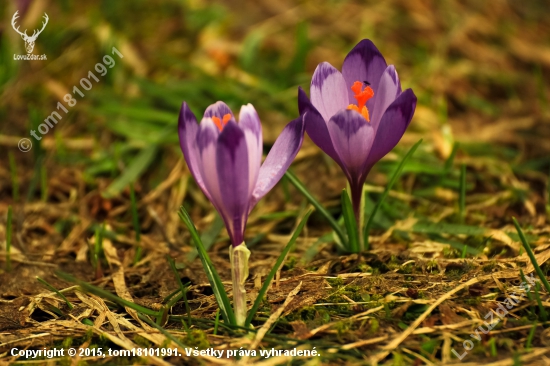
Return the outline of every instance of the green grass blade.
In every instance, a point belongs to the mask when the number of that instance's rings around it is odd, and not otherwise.
[[[166,255],[166,257],[169,263],[171,269],[174,274],[175,277],[180,289],[183,298],[189,322],[191,317],[190,308],[187,298],[187,287],[185,287],[180,278],[175,264],[173,259],[168,255]]]
[[[532,345],[532,343],[537,327],[537,322],[535,321],[529,333],[526,343],[525,347],[527,351],[528,350],[531,349]]]
[[[454,143],[453,146],[451,153],[447,160],[446,160],[444,164],[443,175],[447,175],[451,170],[452,166],[454,162],[455,157],[458,150],[459,145],[458,143]]]
[[[290,240],[283,250],[281,254],[278,258],[275,264],[264,281],[264,283],[260,290],[252,307],[249,311],[245,322],[244,326],[248,328],[261,303],[262,300],[268,288],[278,269],[281,265],[284,259],[297,239],[306,223],[312,212],[310,209],[304,216],[300,222],[298,226],[294,232]]]
[[[121,175],[112,182],[102,194],[105,198],[111,198],[117,195],[132,182],[136,180],[148,167],[153,161],[158,149],[157,145],[153,145],[146,148],[141,151],[128,166]]]
[[[8,207],[7,217],[6,238],[6,271],[9,272],[11,271],[11,252],[12,230],[12,209],[11,205],[9,206]]]
[[[359,253],[360,249],[359,238],[357,225],[356,218],[354,214],[352,204],[345,188],[342,192],[341,197],[343,216],[346,229],[348,236],[348,240],[347,242],[348,248],[345,248],[351,253]]]
[[[82,288],[85,291],[114,302],[124,307],[128,307],[133,309],[141,313],[157,317],[162,314],[157,311],[152,310],[139,305],[121,298],[105,290],[78,279],[69,274],[59,271],[55,271],[56,275],[63,280],[72,283],[76,284]]]
[[[535,297],[539,310],[540,316],[544,323],[547,320],[548,316],[543,304],[542,303],[542,299],[541,299],[539,290],[540,288],[540,284],[538,283],[536,283],[534,287],[535,293]]]
[[[217,335],[219,324],[219,320],[220,312],[218,308],[216,312],[215,323],[213,333],[215,335]]]
[[[422,143],[423,139],[421,139],[415,144],[411,148],[403,158],[395,171],[382,195],[376,204],[364,227],[364,231],[363,236],[365,245],[364,250],[368,249],[369,237],[370,229],[372,225],[375,216],[379,208],[389,193],[389,192],[395,183],[398,179],[404,166],[407,161],[414,153],[420,144]]]
[[[9,159],[10,171],[12,186],[12,197],[14,201],[14,202],[18,202],[19,198],[19,188],[16,163],[14,155],[11,151],[8,153]]]
[[[515,217],[511,217],[515,226],[519,236],[522,244],[530,259],[530,260],[534,267],[540,280],[543,284],[547,292],[550,293],[550,285],[548,282],[544,273],[537,262],[533,252],[525,237],[523,232],[520,226]]]
[[[177,338],[161,326],[152,321],[148,318],[140,314],[138,314],[139,318],[141,319],[147,323],[151,326],[155,328],[159,331],[180,348],[182,349],[186,349],[186,346],[180,342]]]
[[[37,281],[38,281],[51,291],[55,293],[61,298],[62,298],[71,311],[74,307],[64,295],[58,290],[46,281],[40,277],[38,276],[36,277]]]
[[[216,239],[219,235],[225,225],[223,220],[220,215],[216,213],[215,217],[210,227],[206,230],[201,233],[200,238],[203,244],[206,251],[208,251],[213,244],[215,243]],[[190,262],[194,261],[198,253],[197,249],[193,247],[193,249],[187,256],[187,261]]]
[[[47,200],[48,193],[47,180],[47,173],[45,167],[46,166],[41,166],[40,171],[41,192],[41,200],[44,202],[48,201]]]
[[[459,218],[461,223],[464,223],[465,219],[465,209],[466,187],[466,167],[463,163],[461,166],[460,177],[460,183],[459,188],[460,186],[459,201]]]
[[[320,202],[315,199],[293,173],[289,170],[284,174],[289,180],[306,198],[315,208],[328,222],[337,235],[340,239],[342,243],[346,243],[346,237],[341,228],[336,221],[326,209],[322,206]],[[345,246],[341,248],[346,250]]]
[[[179,215],[181,219],[187,227],[191,234],[191,236],[196,247],[203,266],[210,283],[222,315],[225,321],[230,324],[236,324],[236,319],[227,294],[222,282],[209,257],[205,249],[198,233],[189,215],[182,205]]]
[[[130,196],[131,206],[132,222],[135,233],[135,239],[138,244],[133,261],[134,266],[141,259],[142,251],[142,247],[140,243],[140,236],[141,232],[139,222],[138,212],[136,200],[134,186],[132,182],[129,186],[130,188]]]
[[[526,291],[527,296],[530,303],[530,306],[529,304],[531,314],[535,315],[535,310],[533,305],[532,304],[534,301],[530,290],[528,291]],[[520,267],[520,275],[522,279],[523,283],[527,284],[530,283],[526,278],[522,269]]]

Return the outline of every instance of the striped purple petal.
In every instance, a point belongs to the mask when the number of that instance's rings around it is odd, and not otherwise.
[[[338,155],[335,150],[329,133],[326,121],[312,104],[307,96],[301,87],[298,88],[298,100],[299,112],[304,118],[305,129],[312,141],[341,166],[342,164]]]
[[[417,99],[415,95],[411,89],[407,89],[389,106],[382,117],[376,133],[375,140],[367,161],[367,171],[378,161],[395,147],[405,132],[412,118],[416,107]]]
[[[260,169],[263,152],[263,142],[261,122],[255,109],[250,103],[241,107],[238,124],[244,133],[245,141],[247,146],[248,156],[249,180],[249,194],[251,195],[257,180]]]
[[[199,158],[197,159],[200,171],[200,174],[203,180],[203,191],[216,208],[220,213],[223,205],[221,191],[220,187],[216,161],[217,142],[218,142],[219,131],[212,119],[207,117],[202,120],[195,138],[199,154]],[[196,174],[194,179],[197,179]]]
[[[200,165],[200,154],[196,139],[199,128],[196,118],[186,102],[183,102],[180,111],[178,123],[178,132],[180,144],[185,160],[191,173],[195,178],[198,185],[210,200],[210,196],[206,189],[202,176]]]
[[[229,121],[224,127],[219,135],[216,154],[216,165],[218,178],[222,201],[222,208],[223,216],[234,246],[240,245],[243,241],[244,232],[250,199],[249,176],[249,160],[247,148],[247,142],[243,130],[233,121]]]
[[[375,131],[377,130],[382,117],[387,108],[394,102],[401,92],[401,86],[399,78],[394,66],[390,65],[385,70],[381,77],[376,91],[374,97],[374,103],[371,111],[369,110],[371,117],[371,123]]]
[[[287,124],[275,142],[260,169],[258,179],[252,195],[252,201],[250,207],[250,211],[255,205],[268,191],[272,189],[286,171],[294,159],[300,148],[303,142],[304,128],[303,118],[300,117]]]
[[[361,176],[374,140],[374,130],[371,124],[359,113],[353,110],[342,110],[333,116],[328,123],[328,127],[334,147],[342,162],[347,176],[351,183],[363,183],[359,181]]]
[[[326,122],[340,110],[345,108],[349,105],[347,95],[347,89],[346,82],[340,72],[327,62],[323,62],[317,66],[313,76],[310,88],[310,92],[311,102],[319,112]]]

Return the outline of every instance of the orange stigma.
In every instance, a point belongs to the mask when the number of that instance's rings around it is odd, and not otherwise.
[[[374,91],[370,86],[366,86],[363,90],[363,82],[357,81],[352,85],[351,89],[354,93],[354,97],[357,101],[357,105],[351,104],[346,108],[349,109],[354,110],[360,113],[370,123],[370,118],[368,110],[366,106],[366,102],[374,96]]]
[[[211,117],[215,124],[219,130],[220,131],[222,131],[224,125],[225,126],[231,118],[231,115],[226,113],[221,121],[220,118],[216,116],[213,116]]]

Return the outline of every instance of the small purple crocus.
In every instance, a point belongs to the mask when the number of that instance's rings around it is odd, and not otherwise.
[[[382,55],[370,40],[364,39],[357,44],[345,58],[341,72],[325,61],[318,65],[313,76],[310,89],[311,100],[300,87],[298,101],[300,113],[304,118],[307,133],[313,141],[328,155],[339,164],[349,181],[354,212],[358,221],[363,185],[367,176],[374,164],[392,150],[402,137],[410,122],[415,110],[417,99],[411,88],[403,91],[394,65],[388,66]]]
[[[228,106],[222,102],[217,102],[207,108],[200,124],[185,102],[181,106],[178,129],[181,148],[188,166],[198,185],[215,207],[223,219],[231,240],[230,255],[233,289],[233,305],[237,325],[244,325],[247,310],[246,301],[245,281],[248,276],[248,258],[250,254],[244,242],[244,232],[248,216],[256,204],[281,178],[297,154],[302,144],[304,132],[303,118],[300,117],[288,123],[273,145],[263,164],[261,163],[263,147],[262,129],[259,117],[251,103],[241,107],[238,124]]]
[[[255,108],[250,104],[241,107],[238,124],[228,105],[219,101],[207,108],[200,125],[185,101],[182,105],[179,117],[179,138],[182,151],[188,166],[198,185],[223,218],[233,246],[237,246],[243,243],[245,226],[250,212],[256,204],[281,178],[300,149],[303,139],[304,128],[303,119],[300,117],[292,121],[285,127],[262,164],[263,143],[261,122]]]

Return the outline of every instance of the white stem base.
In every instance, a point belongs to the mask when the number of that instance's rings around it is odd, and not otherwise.
[[[244,285],[249,274],[248,265],[248,261],[250,253],[244,242],[235,247],[230,246],[229,250],[231,266],[233,290],[233,304],[236,321],[238,326],[243,326],[246,320],[247,313],[246,290]]]

